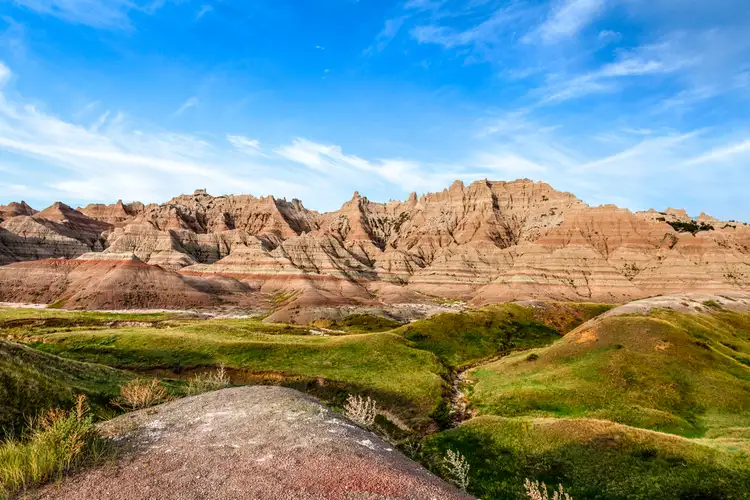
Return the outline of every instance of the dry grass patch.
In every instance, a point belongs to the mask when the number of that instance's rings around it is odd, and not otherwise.
[[[120,392],[120,397],[112,403],[114,403],[125,408],[135,410],[146,408],[165,402],[169,399],[168,393],[157,377],[151,380],[139,379],[135,379],[122,386]]]
[[[194,395],[218,390],[229,386],[231,382],[224,365],[221,365],[219,368],[211,372],[200,373],[190,378],[186,387],[186,393],[189,395]]]

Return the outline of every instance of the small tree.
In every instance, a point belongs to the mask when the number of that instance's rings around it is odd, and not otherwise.
[[[558,484],[558,489],[553,491],[551,497],[545,483],[538,481],[531,482],[528,478],[525,481],[524,486],[527,494],[530,500],[572,500],[572,497],[568,493],[564,492],[564,488],[562,484]]]
[[[354,395],[350,394],[344,407],[346,416],[351,420],[365,428],[370,428],[373,424],[378,413],[377,402],[370,397],[364,398],[358,395]]]
[[[464,490],[466,490],[469,484],[469,473],[470,467],[465,457],[461,454],[449,449],[446,454],[443,460],[443,466],[450,480],[459,487]]]

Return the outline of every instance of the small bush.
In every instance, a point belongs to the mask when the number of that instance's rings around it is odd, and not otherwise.
[[[712,225],[705,222],[698,222],[691,220],[687,222],[677,221],[667,222],[675,231],[680,232],[685,232],[690,233],[694,235],[702,231],[710,231],[715,229]]]
[[[469,473],[470,467],[465,457],[461,454],[449,449],[446,454],[443,460],[443,467],[448,477],[448,479],[462,489],[466,490],[469,484]]]
[[[120,398],[113,402],[119,406],[135,410],[141,409],[156,405],[165,401],[169,398],[165,388],[161,384],[157,377],[150,381],[142,379],[134,379],[122,386],[120,390]]]
[[[719,310],[723,307],[717,302],[713,300],[707,300],[703,302],[703,306],[710,308]]]
[[[535,353],[531,353],[526,357],[526,361],[532,362],[537,360],[539,359],[539,355]]]
[[[50,410],[32,423],[28,439],[24,441],[7,441],[0,448],[0,498],[12,497],[21,491],[61,477],[65,473],[88,463],[99,461],[107,450],[106,441],[99,437],[94,428],[92,415],[89,409],[85,396],[78,396],[76,407],[69,411],[60,409]]]
[[[551,497],[546,485],[542,482],[536,481],[532,482],[528,479],[526,479],[524,485],[525,490],[530,500],[572,500],[572,497],[568,493],[564,492],[564,488],[562,484],[558,485],[558,489],[552,492],[552,496]]]
[[[186,389],[187,394],[194,395],[221,389],[229,386],[231,382],[229,376],[227,375],[225,367],[222,364],[216,371],[208,373],[200,373],[189,379]]]
[[[377,402],[369,397],[365,398],[358,395],[352,395],[350,394],[344,407],[346,416],[351,420],[365,428],[370,428],[373,424],[378,413]]]

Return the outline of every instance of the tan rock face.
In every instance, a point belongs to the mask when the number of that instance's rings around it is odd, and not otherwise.
[[[20,202],[12,202],[7,205],[0,205],[0,223],[4,219],[17,216],[23,215],[28,216],[32,216],[38,212],[23,201]]]
[[[184,300],[154,284],[153,300],[168,307],[172,304],[210,305],[217,290],[228,293],[236,304],[243,293],[267,298],[280,296],[273,318],[289,319],[306,306],[336,304],[378,305],[397,298],[459,298],[481,304],[507,300],[552,299],[618,302],[676,291],[712,292],[750,290],[750,225],[720,221],[703,213],[695,222],[702,231],[689,232],[693,220],[683,209],[632,213],[614,206],[589,207],[569,193],[560,192],[543,183],[521,180],[512,182],[479,181],[467,186],[458,181],[443,191],[386,203],[375,203],[357,194],[338,211],[321,214],[306,209],[301,202],[241,195],[212,197],[202,190],[159,204],[90,205],[77,211],[59,202],[39,213],[22,203],[0,207],[0,265],[39,259],[40,263],[0,267],[0,287],[10,300],[32,299],[20,292],[21,275],[39,273],[38,283],[51,282],[47,289],[35,288],[38,301],[56,301],[71,290],[66,283],[80,275],[57,277],[66,264],[50,264],[49,258],[81,258],[72,266],[88,277],[81,287],[106,286],[94,275],[133,268],[155,283],[163,279],[192,298]],[[90,295],[76,294],[75,304],[84,307],[102,305]]]

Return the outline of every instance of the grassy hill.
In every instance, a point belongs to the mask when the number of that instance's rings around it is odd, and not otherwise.
[[[471,394],[471,402],[480,413],[507,416],[538,416],[599,418],[630,425],[695,437],[703,436],[710,430],[716,435],[718,429],[750,426],[750,314],[719,311],[709,314],[688,314],[663,310],[651,312],[648,316],[611,316],[590,322],[549,347],[529,353],[520,353],[470,371],[469,378],[476,381]]]
[[[459,313],[444,313],[395,329],[394,333],[404,336],[417,348],[433,352],[446,364],[455,368],[462,367],[511,350],[524,350],[549,344],[578,325],[610,309],[612,306],[597,304],[582,304],[552,303],[535,307],[526,307],[516,304],[495,305]]]
[[[447,371],[432,353],[413,348],[403,337],[389,333],[358,334],[339,336],[312,336],[306,328],[284,325],[271,325],[252,319],[228,320],[173,320],[157,326],[123,326],[115,328],[31,328],[13,333],[15,337],[24,340],[37,350],[66,358],[167,377],[187,376],[195,370],[224,365],[245,383],[279,383],[303,389],[328,399],[345,399],[348,392],[363,392],[372,394],[381,404],[392,409],[401,416],[418,422],[426,419],[440,403],[446,386]]]
[[[512,418],[483,416],[470,420],[457,428],[429,437],[423,446],[422,460],[439,473],[441,460],[448,449],[463,453],[470,465],[470,491],[482,499],[525,499],[523,484],[526,478],[538,479],[549,485],[563,484],[574,499],[692,499],[713,500],[746,499],[750,497],[750,455],[718,449],[680,437],[592,419]]]
[[[713,499],[750,498],[750,314],[714,309],[709,313],[690,314],[658,309],[642,315],[606,316],[589,321],[550,346],[517,353],[467,371],[471,384],[467,389],[470,405],[480,415],[453,429],[429,437],[424,445],[422,460],[435,465],[449,448],[462,452],[471,464],[471,492],[484,499],[525,498],[521,487],[526,476],[555,485],[562,482],[575,498],[624,499],[628,498]]]
[[[77,394],[85,394],[100,417],[109,416],[108,402],[119,393],[119,386],[132,376],[117,370],[99,365],[79,362],[40,352],[16,343],[0,340],[0,426],[6,435],[20,432],[26,425],[26,420],[49,408],[71,408]]]
[[[484,499],[523,498],[523,482],[526,477],[565,486],[575,498],[629,499],[646,498],[705,499],[750,498],[750,315],[707,306],[700,315],[658,309],[642,315],[599,316],[612,307],[601,304],[504,304],[461,313],[442,314],[385,332],[354,333],[389,328],[387,323],[354,317],[333,336],[311,335],[311,328],[269,324],[250,319],[198,320],[167,316],[114,318],[86,313],[0,312],[0,335],[28,343],[28,347],[6,342],[0,343],[0,376],[15,377],[13,392],[0,393],[5,415],[29,392],[39,393],[39,400],[27,402],[27,410],[65,403],[80,391],[105,404],[128,374],[113,368],[180,379],[224,363],[236,383],[275,383],[294,387],[339,403],[351,392],[370,394],[387,410],[421,430],[435,429],[430,418],[445,423],[450,382],[456,371],[472,366],[465,375],[472,382],[464,389],[477,416],[455,428],[427,436],[418,457],[440,474],[442,458],[448,449],[460,451],[471,464],[470,492]]]

